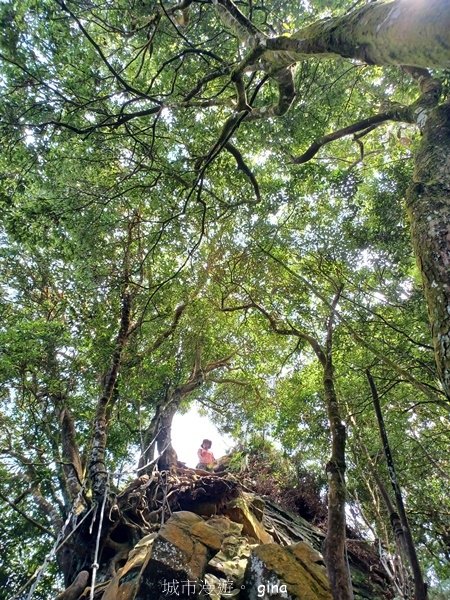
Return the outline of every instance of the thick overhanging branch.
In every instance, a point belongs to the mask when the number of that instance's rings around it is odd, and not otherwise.
[[[247,54],[235,70],[233,80],[237,80],[248,70],[261,70],[277,81],[279,89],[279,102],[272,106],[250,111],[246,119],[283,115],[290,107],[295,97],[291,67],[300,61],[312,56],[325,57],[344,57],[359,60],[368,64],[387,65],[411,65],[410,69],[420,70],[427,68],[448,68],[450,64],[450,0],[434,0],[411,3],[407,0],[397,0],[388,3],[380,2],[369,3],[343,16],[319,21],[299,31],[291,37],[279,36],[270,38],[258,30],[239,10],[231,0],[213,0],[220,19],[248,49]],[[238,111],[248,106],[238,89]]]
[[[267,37],[257,28],[252,23],[238,8],[231,0],[212,0],[217,12],[222,22],[243,44],[249,48],[249,52],[235,69],[232,74],[232,79],[236,85],[237,95],[237,111],[248,110],[247,120],[273,116],[281,116],[289,110],[295,98],[295,88],[293,75],[291,67],[292,61],[288,64],[278,64],[278,60],[273,60],[273,55],[266,51]],[[249,70],[260,69],[269,75],[277,84],[279,91],[278,102],[273,105],[252,110],[247,102],[245,90],[242,79],[244,73]]]
[[[282,36],[263,40],[266,47],[266,56],[280,67],[290,65],[310,56],[327,57],[339,56],[359,60],[368,64],[385,65],[408,65],[425,68],[448,68],[450,64],[450,0],[434,0],[410,2],[410,0],[396,0],[392,2],[373,2],[342,16],[319,21],[297,32],[291,37]]]

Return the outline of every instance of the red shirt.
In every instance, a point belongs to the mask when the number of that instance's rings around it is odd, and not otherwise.
[[[199,463],[201,463],[207,465],[214,464],[215,460],[213,453],[209,450],[200,447],[197,453],[199,459]]]

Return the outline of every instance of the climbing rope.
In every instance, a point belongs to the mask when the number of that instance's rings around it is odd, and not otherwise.
[[[41,566],[29,580],[26,585],[35,577],[35,580],[31,587],[27,596],[27,600],[31,600],[33,595],[43,576],[48,565],[55,555],[61,539],[68,524],[72,515],[70,513],[69,516],[66,520],[60,532],[59,533],[51,550],[45,557],[44,561]],[[17,594],[14,598],[18,597]]]
[[[74,516],[76,508],[81,500],[87,482],[85,481],[73,502],[71,508],[65,521],[55,540],[51,550],[47,553],[41,566],[37,568],[33,574],[14,596],[12,596],[10,600],[18,600],[26,589],[32,584],[27,596],[26,600],[31,600],[48,566],[62,546],[63,546],[81,524],[87,516],[86,514],[82,519],[68,535],[64,538],[65,532],[70,522]]]
[[[92,573],[90,593],[89,599],[94,600],[96,578],[97,572],[99,568],[98,558],[99,554],[100,543],[103,520],[109,488],[109,474],[107,474],[107,478],[99,519],[94,556],[94,559],[92,565]]]
[[[91,533],[97,517],[97,507],[93,506],[85,513],[79,522],[76,522],[76,510],[81,500],[85,490],[87,481],[85,479],[79,492],[73,502],[67,517],[60,530],[51,549],[46,555],[43,562],[26,582],[9,600],[18,600],[27,588],[31,585],[26,600],[31,600],[46,571],[48,566],[52,561],[60,550],[74,534],[76,531],[94,510],[94,512],[90,528]],[[156,458],[139,468],[135,468],[127,470],[123,470],[119,473],[107,473],[107,481],[100,511],[95,550],[92,566],[92,572],[90,596],[90,600],[93,600],[97,573],[99,566],[98,559],[100,546],[101,534],[107,498],[110,485],[109,482],[111,476],[121,476],[136,473],[155,465],[168,446],[159,454]],[[65,537],[65,533],[69,524],[75,516],[76,524]]]

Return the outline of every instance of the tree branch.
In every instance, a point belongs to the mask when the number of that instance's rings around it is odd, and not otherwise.
[[[436,403],[444,407],[448,410],[448,403],[436,396],[436,390],[432,391],[427,385],[417,380],[408,370],[403,368],[397,364],[360,335],[350,324],[341,312],[336,309],[335,312],[340,321],[346,328],[355,340],[359,342],[372,353],[395,372],[399,373],[404,379],[431,399]],[[313,292],[316,297],[323,301],[325,305],[331,308],[331,304],[323,294],[314,285],[301,275],[297,273],[290,267],[267,250],[260,246],[261,251],[283,267],[289,273],[304,284],[307,288]]]
[[[331,142],[352,134],[377,126],[387,121],[392,120],[392,113],[386,112],[362,120],[358,122],[321,137],[311,144],[309,148],[301,155],[297,157],[292,157],[292,164],[304,164],[313,158],[319,151],[322,147]]]
[[[56,0],[60,7],[74,19],[80,30],[98,54],[108,70],[113,76],[123,87],[127,91],[143,98],[155,101],[155,99],[149,96],[140,90],[132,86],[122,78],[120,74],[114,69],[107,59],[99,45],[92,37],[84,26],[79,18],[73,13],[64,0]]]
[[[255,176],[245,162],[242,155],[238,149],[228,140],[224,143],[224,147],[235,159],[239,170],[240,170],[247,176],[251,183],[253,187],[255,194],[256,198],[256,202],[261,202],[261,196],[259,186]]]
[[[10,501],[9,499],[0,492],[0,498],[12,508],[16,512],[20,515],[26,520],[34,526],[39,529],[44,533],[50,536],[55,539],[56,535],[52,531],[41,524],[33,518],[24,513],[21,509],[17,507],[15,503]]]
[[[331,142],[352,134],[364,132],[356,137],[359,138],[380,125],[388,121],[415,123],[422,130],[429,112],[433,108],[438,104],[439,98],[441,93],[442,85],[439,80],[431,78],[430,74],[424,69],[419,69],[411,67],[405,67],[405,71],[409,72],[413,77],[418,78],[421,94],[415,102],[408,106],[395,106],[388,110],[345,127],[321,137],[311,144],[309,148],[302,155],[292,158],[292,164],[304,164],[313,158],[319,151],[324,146]]]

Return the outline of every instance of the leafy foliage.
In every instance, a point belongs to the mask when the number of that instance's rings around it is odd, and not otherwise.
[[[306,58],[295,66],[296,97],[283,117],[245,118],[236,110],[237,96],[232,74],[242,59],[242,45],[207,2],[193,2],[186,13],[170,3],[110,2],[101,3],[21,0],[1,2],[0,202],[2,213],[0,249],[0,348],[1,500],[5,510],[0,586],[14,593],[29,577],[42,562],[54,535],[75,504],[68,487],[62,415],[70,410],[85,478],[97,407],[114,351],[125,290],[132,296],[132,325],[108,411],[107,468],[112,473],[131,472],[143,447],[143,437],[166,393],[189,379],[199,355],[203,366],[229,356],[227,366],[204,378],[203,385],[185,399],[185,404],[198,398],[222,429],[249,443],[262,433],[283,446],[285,457],[271,457],[267,447],[257,449],[271,467],[259,474],[259,487],[272,486],[274,494],[320,522],[324,514],[324,472],[329,452],[329,428],[318,361],[305,339],[275,333],[267,314],[281,326],[299,329],[323,343],[333,295],[342,287],[336,318],[333,353],[336,382],[343,417],[348,427],[348,499],[366,533],[381,540],[388,554],[396,551],[386,512],[370,464],[388,487],[365,371],[370,368],[377,383],[416,542],[425,571],[433,582],[449,577],[448,407],[437,381],[423,297],[410,243],[403,201],[410,178],[417,133],[412,125],[385,124],[357,139],[346,137],[323,147],[313,161],[299,167],[291,160],[321,136],[372,115],[394,103],[411,104],[418,95],[413,82],[399,69],[363,65],[353,60]],[[250,21],[267,34],[289,34],[322,17],[347,13],[351,1],[273,2],[238,4]],[[275,79],[257,68],[243,75],[246,97],[255,112],[277,104],[280,90]],[[50,577],[37,589],[42,598],[51,597],[55,580]],[[297,464],[297,493],[287,493],[287,480]]]

